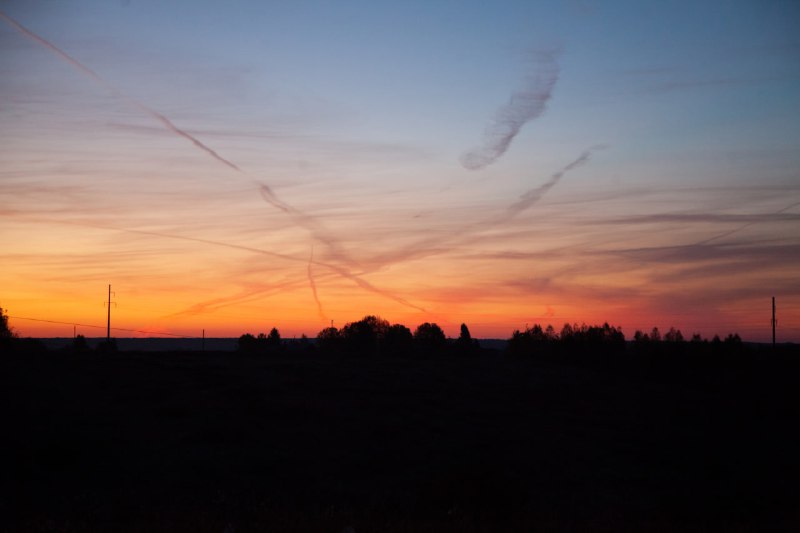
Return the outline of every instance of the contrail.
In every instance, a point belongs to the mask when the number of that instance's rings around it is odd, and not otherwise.
[[[222,164],[242,175],[247,174],[234,163],[220,155],[214,150],[192,135],[174,124],[169,118],[122,92],[91,69],[53,44],[20,24],[0,10],[0,17],[22,34],[38,43],[112,93],[157,121],[166,129],[176,135],[184,138]],[[333,257],[352,265],[352,261],[341,251],[335,239],[324,230],[316,219],[279,199],[269,186],[254,180],[259,187],[260,193],[266,202],[290,216],[297,225],[308,230],[313,238],[323,243],[330,251]],[[341,276],[354,282],[363,289],[385,296],[415,309],[422,309],[400,298],[374,287],[354,274],[339,267],[317,262],[317,264],[333,270]],[[168,236],[174,238],[179,238],[246,250],[278,256],[282,255],[253,248],[195,238],[186,238],[178,236]],[[282,256],[288,259],[297,260],[288,256]]]
[[[307,264],[308,260],[290,255],[273,252],[256,247],[234,244],[221,241],[179,235],[161,232],[123,228],[114,226],[62,220],[56,222],[63,224],[136,234],[194,242],[214,246],[244,251],[297,262],[303,262]],[[313,260],[313,264],[321,266],[350,281],[365,290],[392,300],[412,309],[427,312],[424,308],[415,305],[406,300],[387,291],[377,288],[360,277],[337,265]],[[54,220],[29,218],[28,221],[34,222],[53,223]],[[1,212],[0,216],[6,216]]]
[[[184,130],[178,127],[166,117],[137,100],[129,96],[108,82],[92,70],[50,42],[26,28],[4,13],[0,11],[0,17],[21,33],[48,49],[70,65],[87,75],[99,84],[112,93],[161,123],[166,129],[175,134],[189,140],[196,146],[230,168],[238,172],[243,172],[238,166],[221,156],[211,148]]]
[[[165,233],[97,225],[74,223],[79,225],[104,229],[182,240],[256,253],[297,262],[306,260],[293,256],[272,252],[259,248],[200,238],[183,236]],[[360,277],[337,265],[313,260],[312,263],[328,269],[342,277],[351,281],[366,291],[388,298],[410,308],[424,312],[425,309],[415,305],[404,299],[374,286]]]
[[[713,241],[732,235],[762,221],[760,220],[753,220],[733,229],[700,241],[693,244],[693,246],[697,246],[704,245]],[[772,215],[779,215],[799,205],[800,205],[799,201],[772,213]]]
[[[263,199],[269,204],[288,215],[297,225],[304,228],[309,231],[313,238],[322,243],[326,246],[333,257],[348,264],[353,267],[353,262],[341,249],[336,239],[331,236],[319,222],[317,219],[280,200],[275,194],[269,186],[261,182],[256,182],[259,187],[259,191]]]
[[[400,261],[418,259],[440,254],[449,251],[454,248],[474,241],[477,233],[500,225],[508,222],[537,203],[570,171],[588,162],[593,152],[607,146],[599,144],[588,148],[577,158],[553,174],[547,182],[522,194],[519,200],[508,206],[504,212],[494,217],[463,225],[456,230],[451,231],[446,237],[440,236],[428,237],[412,244],[402,249],[396,249],[387,254],[374,257],[368,262],[373,268],[377,268]]]
[[[483,146],[471,150],[462,155],[460,159],[462,166],[470,170],[476,170],[481,169],[493,163],[507,151],[512,141],[526,123],[541,116],[545,110],[559,76],[559,67],[556,60],[558,51],[544,51],[537,54],[537,59],[541,66],[529,80],[526,89],[513,93],[508,103],[498,109],[494,121],[487,129],[485,133]]]
[[[89,77],[111,93],[160,123],[165,129],[175,135],[189,140],[194,146],[203,151],[222,164],[242,175],[247,175],[239,166],[219,154],[213,149],[188,132],[174,124],[170,119],[141,102],[129,96],[103,78],[91,69],[50,42],[25,27],[1,11],[0,17],[22,34],[40,44],[64,61]],[[267,185],[254,180],[259,187],[263,198],[272,206],[291,216],[295,224],[308,230],[312,237],[326,245],[337,258],[346,259],[345,255],[339,248],[334,239],[323,230],[317,220],[279,199]]]
[[[567,172],[584,164],[589,161],[592,151],[602,146],[596,146],[585,151],[576,159],[552,175],[548,181],[539,187],[532,189],[521,195],[519,200],[508,207],[505,215],[495,222],[501,222],[511,218],[531,207],[541,199],[550,189],[556,185]]]
[[[341,276],[350,280],[360,287],[366,290],[395,301],[407,307],[423,312],[428,312],[423,308],[415,305],[404,299],[393,294],[378,288],[365,281],[365,280],[335,265],[316,262],[315,263],[325,267],[335,272]]]
[[[314,299],[316,303],[319,317],[324,323],[328,323],[328,319],[323,310],[322,304],[318,296],[315,280],[312,272],[313,254],[313,247],[312,247],[307,268],[307,274],[309,283],[312,293]]]
[[[255,289],[248,288],[233,296],[223,297],[216,298],[197,303],[185,309],[159,317],[159,319],[168,319],[188,315],[192,316],[209,312],[214,312],[222,308],[237,304],[245,303],[255,301],[263,297],[269,293],[276,294],[284,290],[298,288],[302,286],[303,282],[296,281],[292,282],[285,282],[275,283]]]

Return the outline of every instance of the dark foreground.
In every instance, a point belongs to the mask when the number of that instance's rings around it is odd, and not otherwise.
[[[754,357],[731,365],[675,363],[560,363],[489,356],[439,360],[286,358],[271,359],[222,354],[123,354],[71,357],[60,354],[1,358],[2,407],[0,531],[331,531],[534,531],[737,531],[796,530],[800,526],[799,365],[791,358]]]

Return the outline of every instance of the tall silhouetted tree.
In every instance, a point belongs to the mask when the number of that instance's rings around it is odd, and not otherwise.
[[[472,340],[470,332],[466,324],[462,323],[460,327],[460,332],[458,340],[468,344],[471,343]]]
[[[447,342],[445,334],[439,326],[435,323],[431,323],[425,322],[417,327],[414,333],[414,341],[416,348],[420,354],[429,355],[442,352],[446,346]]]
[[[456,352],[460,355],[471,355],[477,353],[479,346],[477,341],[472,338],[469,330],[466,324],[462,323],[460,327],[460,334],[454,345]]]
[[[266,344],[267,348],[275,350],[281,348],[281,337],[279,332],[277,328],[273,327],[270,332],[266,339]]]

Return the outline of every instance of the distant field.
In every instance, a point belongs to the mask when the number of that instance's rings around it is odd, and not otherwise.
[[[349,525],[356,531],[523,531],[557,529],[579,531],[734,531],[795,530],[800,524],[799,364],[796,359],[757,358],[730,365],[567,363],[487,357],[427,360],[382,359],[258,358],[226,353],[123,354],[73,358],[62,354],[0,358],[3,421],[0,531],[341,531]]]
[[[123,351],[164,352],[169,351],[200,351],[204,349],[208,351],[235,351],[238,346],[238,338],[232,338],[177,338],[150,337],[146,338],[115,338],[118,348]],[[38,339],[50,350],[57,350],[71,346],[74,341],[71,337],[63,337],[59,338],[48,338]],[[501,350],[505,348],[507,341],[502,339],[483,339],[478,340],[483,348]],[[98,338],[87,338],[87,344],[93,348],[107,339],[104,337]],[[284,342],[292,344],[293,339],[285,339]],[[315,339],[309,339],[309,343],[314,343]]]

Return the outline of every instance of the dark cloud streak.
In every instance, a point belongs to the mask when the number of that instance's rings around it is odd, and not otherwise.
[[[523,126],[528,122],[541,116],[545,110],[559,76],[559,66],[556,60],[558,55],[558,51],[544,51],[536,54],[538,69],[529,77],[527,85],[524,89],[513,93],[508,102],[497,110],[494,121],[487,129],[484,136],[484,144],[463,154],[460,159],[462,166],[470,170],[479,170],[493,163],[505,153]]]

